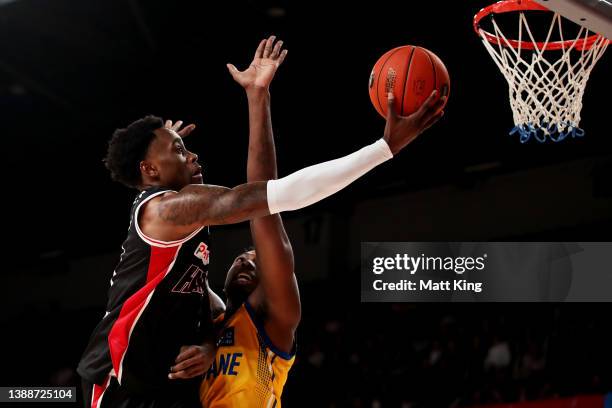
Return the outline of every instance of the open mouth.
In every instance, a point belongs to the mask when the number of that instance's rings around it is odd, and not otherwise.
[[[245,272],[239,272],[234,279],[235,282],[244,283],[249,283],[253,281],[253,277],[249,273]]]

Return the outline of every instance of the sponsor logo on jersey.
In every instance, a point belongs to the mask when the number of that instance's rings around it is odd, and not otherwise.
[[[227,346],[233,346],[234,344],[234,327],[228,327],[223,330],[217,344],[218,347]]]
[[[204,265],[208,265],[209,263],[209,258],[210,252],[206,243],[202,242],[197,246],[196,250],[194,254],[197,258],[201,259]]]

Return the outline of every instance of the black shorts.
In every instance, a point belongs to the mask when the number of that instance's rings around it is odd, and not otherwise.
[[[136,395],[128,393],[124,388],[120,386],[115,377],[111,377],[102,385],[95,385],[85,380],[82,380],[83,395],[84,408],[202,408],[199,398],[199,391],[197,387],[184,387],[181,392],[164,393],[151,396]]]

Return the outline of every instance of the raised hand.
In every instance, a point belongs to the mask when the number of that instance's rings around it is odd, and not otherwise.
[[[187,136],[194,130],[196,126],[195,124],[191,124],[181,128],[184,122],[180,120],[173,124],[174,123],[170,120],[166,120],[164,127],[171,130],[175,131],[182,138],[186,137]]]
[[[441,118],[445,112],[442,109],[446,100],[446,96],[438,98],[438,93],[435,89],[432,93],[416,112],[408,116],[399,116],[396,111],[394,105],[394,97],[392,91],[388,95],[388,105],[387,120],[384,132],[384,138],[393,154],[397,154],[398,152]]]
[[[261,41],[256,51],[252,62],[246,70],[240,72],[233,64],[227,64],[227,67],[234,80],[247,90],[255,88],[267,90],[278,68],[284,60],[287,54],[287,50],[281,50],[284,41],[276,41],[276,36],[271,36],[267,39]]]

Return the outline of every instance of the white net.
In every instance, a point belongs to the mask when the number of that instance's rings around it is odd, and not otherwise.
[[[562,17],[555,12],[545,41],[536,41],[530,29],[524,12],[519,12],[518,42],[506,39],[494,18],[491,19],[497,44],[490,43],[485,37],[485,32],[480,28],[479,33],[484,45],[508,82],[510,104],[512,109],[515,127],[509,134],[519,133],[521,142],[526,142],[532,137],[541,142],[548,140],[561,141],[570,135],[574,137],[584,136],[584,132],[579,126],[584,91],[592,69],[605,52],[609,42],[606,38],[600,35],[594,36],[586,27],[581,27],[574,40],[569,41],[563,37]],[[559,38],[564,45],[557,50],[547,50],[552,38]],[[584,45],[593,43],[590,48]]]

